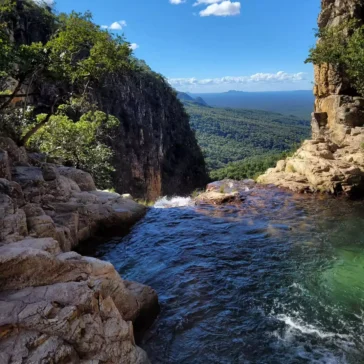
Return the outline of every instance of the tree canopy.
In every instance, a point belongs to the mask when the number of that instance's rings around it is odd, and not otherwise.
[[[93,23],[91,12],[54,15],[49,7],[37,4],[33,1],[3,0],[0,5],[0,128],[15,138],[18,143],[36,148],[63,162],[91,172],[99,186],[106,187],[110,182],[112,152],[107,143],[108,134],[112,134],[112,129],[117,127],[119,121],[114,117],[98,110],[98,106],[93,97],[94,88],[100,87],[114,75],[129,71],[138,65],[133,57],[130,45],[123,36],[116,36]],[[36,31],[28,29],[22,30],[20,23],[37,27]],[[71,109],[78,111],[72,114]]]
[[[310,136],[310,122],[291,116],[287,116],[280,114],[256,110],[215,108],[198,105],[193,103],[185,102],[185,108],[190,117],[190,122],[191,126],[195,131],[198,142],[205,156],[208,169],[211,171],[226,167],[229,163],[241,161],[251,157],[262,156],[269,154],[280,154],[291,149],[291,148]]]

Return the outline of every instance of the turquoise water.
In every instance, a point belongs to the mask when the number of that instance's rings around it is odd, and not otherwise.
[[[157,289],[162,307],[160,317],[145,335],[140,345],[147,351],[152,363],[321,363],[364,363],[364,203],[341,199],[294,195],[274,188],[253,187],[245,191],[246,201],[232,206],[194,206],[191,200],[176,198],[169,202],[162,200],[123,238],[117,238],[96,247],[95,255],[113,263],[124,278],[145,283]]]

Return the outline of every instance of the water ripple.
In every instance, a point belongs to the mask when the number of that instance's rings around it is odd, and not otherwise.
[[[194,205],[191,199],[173,198],[160,200],[133,229],[128,236],[97,246],[94,255],[113,263],[123,277],[150,285],[159,293],[162,309],[160,317],[145,336],[141,345],[147,351],[152,363],[253,363],[261,364],[302,363],[332,364],[337,363],[364,363],[364,327],[363,323],[364,301],[364,232],[363,228],[364,204],[337,199],[320,199],[308,196],[298,196],[272,188],[257,188],[247,191],[247,200],[238,206],[211,207]]]

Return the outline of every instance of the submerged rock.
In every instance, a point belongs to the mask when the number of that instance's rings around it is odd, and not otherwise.
[[[206,191],[197,196],[195,200],[198,204],[202,203],[219,205],[227,203],[238,203],[245,200],[245,194],[251,190],[256,183],[252,180],[235,181],[235,180],[226,179],[221,181],[216,181],[207,185]]]
[[[37,158],[29,158],[8,138],[0,139],[0,170],[1,174],[0,185],[0,363],[38,363],[42,362],[65,363],[97,362],[114,363],[149,363],[146,353],[135,344],[133,322],[139,329],[151,324],[159,312],[158,296],[153,289],[138,283],[124,281],[111,264],[97,259],[84,257],[70,250],[94,234],[111,229],[123,229],[144,215],[145,207],[134,202],[129,195],[124,197],[117,194],[96,190],[93,180],[88,173],[72,168],[48,164]]]

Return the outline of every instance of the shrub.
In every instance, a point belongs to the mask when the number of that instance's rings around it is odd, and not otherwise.
[[[352,84],[353,84],[358,93],[364,96],[364,26],[360,26],[357,21],[349,21],[337,26],[328,28],[318,31],[317,35],[319,39],[315,47],[311,48],[306,63],[312,63],[316,65],[320,65],[325,63],[344,70]]]

